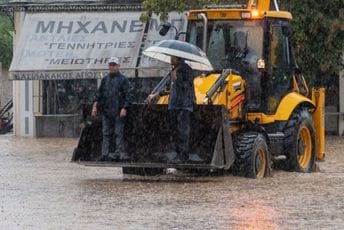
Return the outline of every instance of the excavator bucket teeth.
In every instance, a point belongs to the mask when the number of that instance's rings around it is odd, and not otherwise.
[[[234,153],[232,147],[232,141],[228,125],[228,116],[227,111],[223,106],[207,105],[202,105],[196,106],[191,117],[190,146],[189,159],[183,163],[174,164],[173,159],[176,155],[176,150],[177,126],[171,117],[171,111],[169,111],[167,105],[157,105],[135,104],[130,107],[126,120],[124,136],[126,151],[130,155],[130,160],[123,162],[99,162],[99,165],[125,166],[129,168],[131,163],[133,167],[170,167],[174,165],[182,167],[213,168],[221,168],[228,169],[234,161]],[[78,145],[74,152],[72,160],[88,165],[94,165],[98,162],[94,162],[101,154],[101,146],[102,136],[101,119],[97,119],[89,123],[82,131]],[[203,160],[195,162],[191,159],[196,156]],[[111,146],[110,151],[114,151],[115,146]]]

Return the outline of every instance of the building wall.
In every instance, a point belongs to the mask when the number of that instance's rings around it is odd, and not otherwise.
[[[339,126],[338,122],[339,102],[340,95],[339,94],[340,87],[339,84],[339,75],[335,74],[327,76],[327,80],[324,84],[326,92],[325,93],[325,124],[326,134],[334,135],[338,135],[338,130]]]
[[[340,86],[339,93],[339,112],[342,114],[337,117],[339,117],[338,121],[339,125],[339,135],[343,135],[344,137],[344,70],[342,70],[340,74],[339,81],[339,88]]]
[[[14,106],[14,133],[18,136],[35,136],[39,137],[48,136],[54,136],[54,132],[56,137],[74,136],[78,136],[78,128],[81,118],[79,119],[77,115],[82,115],[80,114],[73,114],[58,112],[51,114],[44,111],[44,105],[48,104],[43,100],[50,97],[44,94],[42,80],[18,80],[13,82]],[[131,79],[136,87],[135,91],[138,95],[137,99],[143,100],[155,85],[156,80],[151,79],[147,82],[140,79],[131,78]],[[24,33],[22,29],[24,24],[25,12],[19,11],[15,11],[14,19],[16,31],[14,42],[14,52],[18,44],[15,43],[19,41],[23,32]],[[74,124],[71,124],[71,119],[70,115],[73,115]],[[152,27],[152,31],[158,28]],[[156,20],[157,25],[160,24]],[[161,71],[166,73],[166,70]]]
[[[35,121],[33,113],[33,91],[32,93],[33,85],[33,81],[13,81],[13,89],[14,111],[14,134],[17,136],[35,136]],[[16,31],[14,42],[14,51],[16,46],[16,41],[18,41],[20,37],[21,30],[24,18],[24,12],[15,12],[14,19]]]

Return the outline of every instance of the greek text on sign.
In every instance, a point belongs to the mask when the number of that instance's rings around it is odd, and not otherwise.
[[[71,70],[104,69],[109,57],[114,56],[118,57],[123,68],[135,68],[136,64],[136,60],[140,47],[145,25],[139,19],[141,12],[119,12],[113,13],[107,12],[97,13],[83,12],[78,13],[75,12],[71,13],[27,13],[24,22],[21,33],[22,34],[15,51],[15,58],[12,63],[10,71],[63,70]]]

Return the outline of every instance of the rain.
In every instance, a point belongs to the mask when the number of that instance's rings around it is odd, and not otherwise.
[[[309,18],[304,11],[311,3],[271,1],[230,1],[220,6],[210,5],[200,10],[183,11],[195,7],[193,0],[187,6],[175,1],[156,1],[165,5],[155,13],[156,0],[121,4],[115,2],[51,3],[0,1],[0,229],[344,229],[344,141],[343,104],[344,74],[338,60],[338,53],[343,54],[343,45],[338,43],[343,26],[337,11],[332,9],[338,2],[314,4],[309,11],[314,18]],[[164,15],[170,3],[180,11]],[[332,26],[327,26],[322,12],[327,12]],[[293,15],[278,9],[291,11]],[[320,25],[312,25],[317,19]]]

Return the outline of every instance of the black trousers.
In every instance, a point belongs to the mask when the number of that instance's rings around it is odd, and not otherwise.
[[[173,134],[173,138],[176,144],[176,151],[179,156],[180,157],[185,158],[186,161],[188,156],[190,152],[190,134],[191,120],[191,116],[192,112],[182,109],[176,109],[174,110],[170,110],[172,128]]]
[[[103,134],[102,147],[102,155],[105,156],[109,156],[109,155],[110,147],[111,143],[113,139],[113,135],[115,134],[115,155],[118,156],[125,151],[124,145],[124,141],[123,137],[124,131],[125,118],[122,118],[118,115],[114,117],[107,116],[103,116],[102,121],[102,130]],[[114,156],[110,156],[111,157],[116,157]]]

